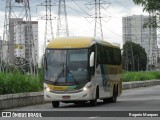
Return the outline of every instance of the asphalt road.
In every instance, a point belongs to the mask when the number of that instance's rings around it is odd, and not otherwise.
[[[117,102],[115,103],[103,103],[103,101],[98,100],[98,105],[93,107],[92,107],[87,103],[82,105],[66,104],[61,103],[59,108],[53,108],[51,104],[52,103],[43,104],[41,105],[29,106],[18,108],[9,109],[6,111],[36,111],[34,112],[43,111],[66,111],[71,114],[71,116],[74,114],[74,111],[79,112],[83,113],[82,114],[78,114],[78,116],[71,117],[64,117],[63,114],[59,117],[55,117],[51,118],[52,117],[47,117],[44,119],[49,120],[95,120],[136,120],[134,119],[141,120],[160,120],[160,86],[158,85],[159,86],[146,87],[138,88],[134,89],[124,90],[121,96],[119,97]],[[129,116],[129,113],[133,115],[137,112],[135,111],[140,111],[140,113],[144,113],[144,112],[148,111],[149,114],[154,114],[154,111],[159,111],[158,114],[159,117],[153,117],[155,118],[147,117],[138,117],[140,118],[128,117],[101,117],[101,115],[97,114],[93,114],[96,110],[98,114],[99,112],[97,111],[109,111],[109,112],[113,111],[113,116],[114,116],[114,111],[117,111],[115,115],[116,116],[117,112],[120,112],[120,114],[123,114],[122,110],[123,111],[132,111],[130,112],[123,112],[125,113]],[[23,119],[21,118],[0,118],[1,119],[7,120],[10,119],[16,119],[14,120]],[[36,120],[42,120],[45,118],[35,118],[33,119]],[[91,115],[85,117],[81,117],[86,114],[91,114]],[[27,120],[29,119],[27,118],[22,118]],[[88,111],[94,111],[92,112],[86,112]],[[104,112],[104,114],[107,114],[107,112]],[[33,118],[28,118],[32,120]]]

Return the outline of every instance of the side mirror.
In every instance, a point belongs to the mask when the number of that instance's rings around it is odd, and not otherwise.
[[[46,56],[45,53],[42,57],[42,61],[41,62],[42,68],[45,68],[47,71],[47,63]]]
[[[90,56],[90,67],[93,67],[94,65],[94,52],[92,52]]]

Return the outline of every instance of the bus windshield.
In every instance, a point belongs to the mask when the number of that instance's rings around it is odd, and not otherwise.
[[[89,80],[88,67],[88,49],[83,49],[65,50],[56,50],[48,49],[50,50],[46,50],[46,59],[45,76],[45,80],[52,82],[56,85],[72,85],[86,82]]]

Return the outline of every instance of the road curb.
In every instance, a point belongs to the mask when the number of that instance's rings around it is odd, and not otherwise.
[[[16,107],[20,107],[30,105],[40,104],[45,103],[43,95],[43,92],[31,92],[29,93],[22,93],[14,94],[0,95],[0,110],[2,110]],[[122,89],[124,90],[127,89],[142,87],[152,86],[155,85],[160,85],[160,80],[149,80],[145,81],[127,82],[123,83]]]
[[[145,81],[137,81],[129,82],[125,82],[122,84],[122,88],[123,90],[128,89],[134,88],[145,87],[149,86],[160,85],[160,80],[147,80]]]

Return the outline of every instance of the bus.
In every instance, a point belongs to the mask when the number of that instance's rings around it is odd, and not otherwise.
[[[50,41],[47,46],[45,51],[44,60],[44,100],[52,102],[52,106],[55,108],[59,107],[60,102],[67,103],[72,103],[77,104],[87,102],[94,107],[97,103],[97,99],[103,100],[105,102],[116,102],[117,98],[122,92],[122,78],[121,76],[122,72],[121,55],[121,51],[119,47],[108,42],[94,38],[90,37],[66,37],[62,38],[56,38]]]

